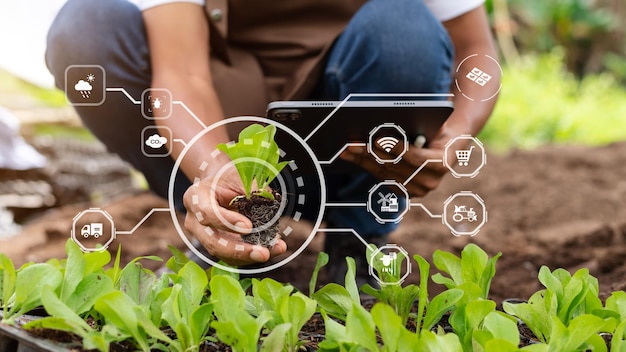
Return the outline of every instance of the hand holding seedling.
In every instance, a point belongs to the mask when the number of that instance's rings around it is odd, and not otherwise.
[[[188,211],[185,221],[185,227],[192,232],[209,252],[232,265],[239,265],[257,262],[265,262],[272,256],[283,253],[286,249],[286,245],[277,234],[278,230],[277,212],[280,204],[281,195],[268,189],[268,185],[288,162],[279,162],[278,147],[274,141],[275,127],[254,124],[241,131],[238,143],[221,144],[216,147],[232,160],[234,167],[228,167],[221,175],[211,174],[195,184],[185,193],[184,202]],[[270,215],[259,218],[252,215],[268,211]],[[254,209],[251,215],[244,210]]]

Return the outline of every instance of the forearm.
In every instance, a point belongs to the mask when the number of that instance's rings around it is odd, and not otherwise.
[[[224,119],[220,104],[212,84],[208,41],[209,29],[204,10],[201,6],[188,3],[171,3],[146,10],[143,14],[147,32],[151,55],[152,73],[152,87],[169,89],[174,100],[183,102],[201,122],[197,121],[191,114],[177,107],[169,118],[154,120],[163,131],[166,127],[171,130],[173,138],[188,143],[205,127]],[[200,139],[189,149],[181,163],[181,170],[192,180],[196,177],[203,177],[227,162],[224,158],[211,159],[211,167],[202,172],[199,168],[203,161],[209,161],[208,157],[218,143],[229,141],[225,126],[213,130]],[[179,158],[184,147],[183,143],[173,143],[171,153],[172,158]]]
[[[219,101],[211,84],[206,77],[178,75],[166,72],[154,75],[152,86],[155,88],[164,87],[171,91],[173,99],[184,103],[200,121],[196,120],[191,114],[179,107],[175,109],[170,118],[154,120],[160,128],[166,127],[171,131],[173,139],[181,139],[184,143],[172,143],[171,157],[177,160],[186,145],[197,135],[202,132],[204,128],[201,124],[208,126],[223,119],[223,115]],[[191,181],[196,177],[204,178],[208,173],[217,171],[223,165],[228,162],[227,158],[219,156],[215,158],[209,157],[217,144],[228,142],[230,139],[224,126],[221,126],[212,130],[196,141],[189,149],[182,160],[180,168]],[[201,172],[199,168],[203,161],[210,162],[210,167]]]
[[[480,7],[462,16],[449,21],[444,24],[450,35],[454,44],[455,54],[454,71],[451,90],[455,93],[454,99],[455,111],[445,125],[455,133],[476,135],[483,128],[494,108],[497,98],[497,90],[493,87],[498,87],[500,80],[500,69],[496,62],[497,54],[491,35],[484,9]],[[488,72],[491,77],[488,85],[483,86],[470,81],[465,77],[468,67],[463,67],[459,72],[456,71],[462,61],[471,56],[472,63],[469,67],[475,66]],[[462,93],[456,88],[462,85]],[[468,66],[468,61],[463,65]]]

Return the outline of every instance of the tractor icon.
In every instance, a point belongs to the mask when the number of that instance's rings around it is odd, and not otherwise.
[[[471,208],[467,209],[467,207],[463,205],[459,206],[455,205],[454,208],[455,206],[454,212],[452,218],[455,222],[460,222],[464,220],[468,220],[470,222],[477,221],[477,215],[475,211]]]
[[[97,239],[98,238],[103,234],[103,223],[90,223],[92,224],[87,224],[82,227],[81,231],[82,237],[87,238],[91,236]]]

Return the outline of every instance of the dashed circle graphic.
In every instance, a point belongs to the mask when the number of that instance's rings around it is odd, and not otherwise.
[[[206,263],[226,271],[244,274],[256,274],[271,271],[288,263],[304,251],[320,228],[324,213],[326,201],[326,185],[320,163],[308,144],[297,133],[280,123],[269,119],[253,116],[240,116],[219,121],[207,127],[195,136],[185,147],[176,160],[170,176],[168,192],[168,198],[170,213],[175,227],[181,239],[193,253]],[[285,132],[298,143],[300,147],[304,149],[313,167],[316,184],[319,184],[319,209],[313,222],[313,228],[302,245],[289,256],[277,262],[267,266],[249,269],[226,266],[216,262],[199,251],[188,238],[179,222],[174,205],[174,188],[177,174],[181,164],[186,155],[196,142],[208,133],[219,127],[233,123],[241,122],[272,124],[280,130]],[[299,192],[294,195],[296,206],[303,206],[307,198],[306,194]],[[297,189],[304,189],[304,179],[301,175],[293,178]],[[287,181],[278,173],[277,180],[284,195],[286,188]],[[287,204],[287,197],[283,197],[279,211],[276,216],[277,221]],[[296,162],[292,161],[287,166],[291,172],[297,172],[299,168]],[[296,211],[290,216],[294,221],[299,222],[302,216],[301,211]],[[288,236],[294,229],[288,225],[282,232],[282,236]],[[203,172],[210,164],[204,160],[198,167]],[[235,163],[231,161],[227,166],[220,168],[219,175],[224,173],[226,167],[234,167]],[[221,238],[217,243],[222,246],[229,246],[229,241]],[[209,236],[214,236],[214,230],[207,226],[204,231]],[[192,195],[192,203],[198,204],[199,200],[198,195]],[[243,251],[243,244],[236,244],[234,248],[238,251]],[[210,154],[214,158],[220,154],[220,150],[215,150]],[[202,213],[193,214],[199,221],[203,220]],[[234,226],[223,219],[219,219],[225,224],[235,230]],[[280,149],[281,157],[285,157],[286,153]],[[197,178],[193,180],[195,186],[200,180]],[[210,186],[213,193],[215,187],[215,183]],[[251,161],[262,162],[258,159]],[[219,180],[219,176],[214,179]]]

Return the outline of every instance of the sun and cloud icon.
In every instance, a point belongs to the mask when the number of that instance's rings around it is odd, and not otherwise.
[[[81,79],[74,85],[74,89],[81,94],[81,96],[85,99],[91,98],[90,97],[93,86],[91,85],[95,80],[95,75],[91,74],[91,73],[87,75],[86,80]]]
[[[161,136],[157,134],[152,134],[154,135],[149,136],[147,140],[145,142],[146,145],[154,149],[156,149],[160,148],[168,142],[168,138]]]

